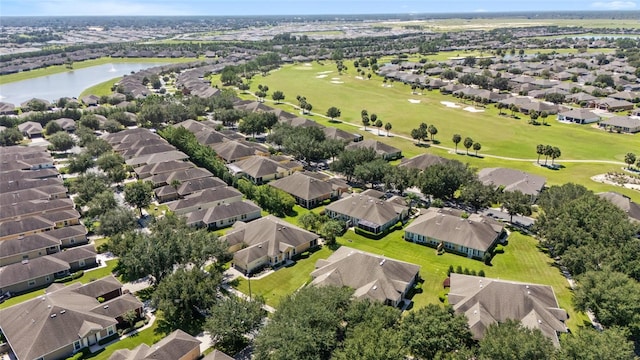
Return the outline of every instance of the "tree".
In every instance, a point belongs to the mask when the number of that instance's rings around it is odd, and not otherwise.
[[[248,340],[247,336],[256,331],[261,327],[264,318],[266,314],[262,307],[264,305],[262,299],[256,299],[248,301],[231,294],[219,300],[211,307],[205,323],[204,328],[211,336],[213,343],[212,345],[228,353],[236,353],[246,347]]]
[[[466,317],[463,315],[456,315],[451,307],[445,308],[435,304],[430,304],[425,307],[409,313],[403,318],[400,330],[403,341],[412,355],[421,359],[434,359],[438,353],[447,353],[464,349],[470,347],[473,343],[472,335],[469,329]]]
[[[377,156],[374,150],[370,148],[359,148],[355,149],[348,149],[344,151],[339,155],[337,160],[332,162],[330,166],[332,170],[339,172],[346,176],[347,180],[350,181],[354,175],[355,169],[357,165],[366,163],[374,160]]]
[[[449,161],[443,164],[438,164],[428,167],[418,176],[417,185],[425,196],[432,196],[441,199],[448,199],[453,197],[455,192],[474,178],[474,172],[467,166],[458,161]]]
[[[50,121],[46,124],[45,129],[45,131],[47,135],[52,135],[58,132],[63,131],[62,127],[55,121]]]
[[[227,66],[222,70],[221,75],[221,82],[226,86],[232,85],[238,82],[239,78],[236,72],[232,66]]]
[[[0,132],[0,146],[11,146],[19,144],[23,140],[23,135],[18,129],[14,127],[10,127]]]
[[[89,114],[83,115],[79,120],[79,125],[82,126],[86,127],[93,130],[98,130],[100,127],[100,123],[96,115],[91,113]]]
[[[547,166],[547,161],[549,156],[550,157],[553,153],[553,147],[550,145],[545,145],[544,151],[545,159],[545,164],[543,165]]]
[[[377,119],[374,124],[374,125],[378,130],[378,137],[380,134],[380,129],[382,128],[383,124],[383,122],[379,119]],[[372,114],[372,116],[374,115],[376,114]]]
[[[384,179],[385,175],[391,172],[391,166],[388,162],[381,158],[377,158],[367,162],[356,164],[354,171],[354,176],[361,181],[366,184],[370,184],[374,185],[380,182]]]
[[[548,119],[549,113],[546,111],[542,111],[540,114],[540,118],[542,118],[543,124],[545,125],[547,124],[546,121],[547,117]]]
[[[283,299],[269,322],[260,332],[255,341],[255,350],[254,355],[257,360],[275,360],[296,359],[319,360],[329,359],[333,351],[339,344],[337,334],[344,320],[342,315],[349,307],[352,290],[347,288],[306,286]]]
[[[322,224],[319,230],[319,234],[323,237],[327,245],[334,245],[336,241],[336,238],[342,234],[345,228],[345,224],[343,222],[336,220],[328,220]]]
[[[366,127],[370,124],[370,120],[368,116],[369,115],[364,115],[361,120],[364,127],[364,131],[366,131]]]
[[[406,355],[406,350],[401,338],[399,330],[400,312],[399,310],[375,301],[365,300],[352,301],[344,316],[346,328],[343,344],[333,354],[332,358],[339,360],[366,359],[391,360],[404,359]]]
[[[50,143],[50,149],[54,151],[60,151],[65,152],[69,150],[75,146],[75,142],[73,138],[68,133],[64,132],[56,132],[47,139]]]
[[[536,152],[538,156],[537,161],[538,165],[540,162],[540,156],[544,154],[545,154],[545,145],[541,144],[538,144],[536,147]]]
[[[184,268],[180,268],[173,272],[160,282],[152,296],[152,303],[158,310],[162,311],[164,320],[171,328],[191,328],[198,318],[201,318],[203,312],[211,308],[215,303],[222,280],[222,275],[219,271],[206,272],[198,267],[194,267],[189,270]]]
[[[262,113],[258,113],[254,112],[247,115],[241,120],[238,126],[238,131],[247,134],[251,134],[254,138],[256,134],[263,133],[266,129],[266,122],[264,117]]]
[[[392,128],[392,124],[389,122],[387,122],[384,127],[387,132],[387,137],[389,136],[389,132]]]
[[[433,143],[435,135],[438,133],[438,129],[432,124],[431,126],[430,124],[427,130],[428,132],[431,136],[431,140]]]
[[[276,102],[274,103],[278,104],[284,100],[285,98],[284,92],[277,90],[272,93],[272,99]]]
[[[466,137],[464,140],[463,144],[466,149],[467,154],[468,156],[468,152],[469,148],[471,148],[474,143],[473,139],[469,137]]]
[[[122,320],[130,326],[128,327],[133,327],[136,321],[139,317],[136,311],[134,310],[129,310],[122,315]]]
[[[598,271],[589,271],[577,277],[577,285],[574,291],[574,301],[576,308],[582,311],[591,310],[599,322],[605,327],[617,326],[628,329],[635,336],[640,335],[640,283],[626,275],[622,273],[605,269]]]
[[[477,152],[481,149],[481,144],[477,142],[476,141],[473,145],[473,150],[475,151],[475,155],[477,156]]]
[[[82,174],[76,178],[71,187],[71,190],[76,193],[75,203],[80,206],[83,206],[91,200],[93,196],[108,190],[107,181],[105,176],[94,173],[85,173],[87,174]]]
[[[502,207],[509,213],[510,217],[510,222],[513,222],[513,215],[521,215],[526,216],[531,215],[531,196],[524,194],[518,190],[513,191],[505,191],[502,196]]]
[[[108,172],[114,169],[123,167],[125,163],[124,158],[119,154],[115,152],[109,152],[102,155],[97,159],[96,163],[99,168],[105,172]]]
[[[331,121],[334,121],[334,119],[340,117],[341,115],[341,110],[336,107],[331,107],[327,110],[326,115],[326,116],[330,118]]]
[[[316,213],[312,212],[307,212],[299,217],[297,221],[299,225],[305,229],[314,231],[315,233],[319,228],[322,222],[321,220],[321,216]]]
[[[108,211],[117,207],[118,205],[113,193],[108,190],[95,195],[86,205],[88,208],[85,215],[90,218],[93,218]]]
[[[510,319],[502,323],[491,324],[486,331],[484,337],[479,344],[479,359],[484,360],[540,359],[551,359],[554,352],[554,347],[550,339],[544,336],[539,329],[531,329],[524,326],[518,321]]]
[[[455,151],[457,154],[457,147],[461,140],[462,140],[461,135],[457,134],[454,134],[452,138],[453,143],[454,141],[455,147]]]
[[[570,335],[566,335],[561,338],[561,347],[557,353],[556,360],[596,360],[600,359],[621,360],[634,359],[634,346],[632,341],[628,340],[628,332],[618,328],[612,328],[599,331],[585,327]]]
[[[307,114],[311,114],[310,113],[313,108],[312,104],[307,102],[305,105],[304,110],[306,110]]]
[[[97,233],[104,236],[111,237],[134,229],[136,225],[136,221],[134,213],[125,207],[117,206],[98,215],[99,226],[96,230]]]
[[[551,153],[550,151],[550,156],[552,159],[552,166],[554,165],[554,161],[555,159],[560,157],[561,156],[561,152],[559,148],[557,147],[553,147]]]
[[[631,166],[635,163],[636,159],[636,155],[633,153],[630,152],[625,155],[624,162],[628,165],[628,169],[631,169]]]
[[[84,152],[79,153],[81,154],[75,154],[71,156],[68,162],[68,166],[67,168],[69,173],[83,173],[87,170],[95,165],[93,158],[90,153]]]
[[[486,185],[476,179],[474,179],[462,187],[459,198],[463,202],[472,206],[476,210],[487,207],[496,200],[496,192],[492,186]]]
[[[127,203],[132,206],[137,207],[140,213],[140,217],[142,217],[142,208],[149,206],[152,200],[153,192],[153,188],[150,182],[143,181],[135,181],[137,182],[130,183],[125,186],[124,194],[124,198]]]
[[[549,93],[544,96],[545,101],[553,103],[557,105],[565,102],[565,95],[560,93]]]

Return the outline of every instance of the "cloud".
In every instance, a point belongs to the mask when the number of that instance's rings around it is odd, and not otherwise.
[[[176,15],[196,15],[195,9],[185,6],[179,6],[180,2],[166,1],[158,1],[152,2],[145,0],[136,0],[132,1],[122,0],[108,0],[104,1],[86,0],[41,0],[37,1],[33,1],[31,11],[37,15],[64,16],[82,16],[86,15],[115,16],[123,15],[140,16],[147,15],[151,16]]]
[[[606,2],[602,1],[591,3],[591,7],[594,8],[608,10],[627,10],[636,8],[636,2],[632,1],[610,1]]]
[[[479,13],[484,13],[488,11],[486,9],[478,8],[480,9],[475,9],[474,12]]]

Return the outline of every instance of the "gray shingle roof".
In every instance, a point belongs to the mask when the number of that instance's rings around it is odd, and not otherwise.
[[[52,275],[56,273],[70,270],[70,266],[66,261],[50,256],[44,256],[24,261],[21,263],[10,264],[0,268],[0,289],[1,289],[33,279],[46,276],[47,275]]]
[[[316,264],[316,269],[310,274],[314,279],[311,284],[322,286],[327,285],[341,287],[345,286],[355,289],[355,298],[370,299],[382,302],[387,300],[396,302],[400,300],[408,286],[415,280],[421,267],[417,265],[396,260],[342,246],[326,260],[319,260]]]
[[[296,197],[307,200],[311,200],[323,197],[328,197],[332,192],[332,185],[329,183],[307,175],[301,172],[296,172],[296,173],[269,183],[269,185],[282,190]]]
[[[424,170],[428,167],[438,164],[444,164],[450,162],[451,160],[443,158],[439,156],[428,154],[423,154],[415,156],[409,159],[403,159],[398,166],[422,170]]]
[[[537,196],[544,187],[546,182],[546,178],[519,170],[504,168],[483,168],[478,173],[478,177],[481,182],[486,185],[503,186],[505,191],[514,191],[518,190],[524,194]]]
[[[145,344],[142,344],[132,350],[123,349],[115,352],[108,360],[173,360],[180,359],[196,348],[199,348],[201,342],[183,331],[178,329],[168,335],[157,343],[150,347]]]
[[[44,232],[26,236],[22,238],[11,239],[11,240],[0,241],[0,258],[12,256],[30,252],[35,250],[44,249],[60,245],[60,241],[58,239],[47,234],[49,232]]]
[[[568,332],[564,322],[568,318],[565,310],[560,309],[552,287],[546,285],[530,284],[451,273],[449,302],[453,307],[455,312],[467,316],[471,331],[476,339],[481,339],[489,326],[497,322],[503,322],[508,319],[520,321],[526,327],[540,329],[544,335],[551,339],[555,345],[559,346],[557,332]]]
[[[382,225],[387,223],[400,214],[400,210],[408,208],[400,206],[388,202],[365,195],[359,194],[353,194],[327,205],[325,209],[349,216],[355,218],[368,221],[378,225]]]
[[[600,197],[609,201],[626,213],[631,220],[638,222],[640,222],[640,205],[634,202],[628,197],[622,194],[615,192],[605,192],[596,194]]]
[[[374,150],[378,155],[387,155],[399,153],[401,152],[401,150],[385,143],[376,140],[369,139],[358,142],[352,143],[346,146],[347,149],[364,148],[370,148]]]
[[[486,251],[492,246],[503,229],[503,225],[490,218],[485,217],[477,214],[473,214],[466,219],[461,216],[461,212],[446,208],[440,209],[434,208],[426,209],[426,213],[414,220],[410,225],[405,228],[405,232],[408,232],[474,249]]]

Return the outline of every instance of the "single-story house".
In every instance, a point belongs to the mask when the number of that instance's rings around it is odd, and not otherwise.
[[[311,274],[313,280],[311,284],[317,286],[327,286],[348,287],[354,289],[354,297],[358,299],[368,299],[397,307],[403,303],[407,294],[415,284],[418,279],[420,266],[400,261],[342,246],[325,260],[321,259],[316,262],[315,269]]]
[[[104,314],[112,307],[108,304],[99,302],[96,297],[83,294],[84,285],[77,283],[69,285],[55,284],[48,287],[45,294],[0,311],[0,328],[17,359],[35,359],[58,360],[65,359],[77,352],[98,343],[102,339],[117,334],[118,321],[115,317]],[[129,294],[129,298],[116,304],[112,299],[116,312],[133,310],[138,311],[142,308],[142,303]]]
[[[337,184],[327,181],[331,178],[321,179],[322,175],[318,176],[312,176],[306,172],[298,172],[270,183],[269,185],[279,189],[293,196],[298,204],[306,208],[312,208],[322,204],[322,201],[339,198],[342,193],[348,191],[349,186],[345,182],[341,187]]]
[[[405,228],[405,240],[434,247],[438,247],[441,243],[446,251],[453,251],[471,258],[481,259],[492,250],[506,233],[502,224],[490,218],[477,214],[472,214],[465,218],[462,211],[446,208],[430,208]]]
[[[591,106],[596,108],[613,112],[632,110],[634,108],[634,104],[628,101],[615,99],[608,97],[609,98],[598,99],[591,102]]]
[[[616,116],[604,120],[599,123],[599,127],[609,129],[613,131],[619,132],[630,133],[635,133],[640,132],[640,118],[637,118],[625,116]]]
[[[141,166],[134,169],[134,173],[135,172],[138,179],[142,180],[152,176],[164,173],[169,173],[181,170],[183,170],[195,167],[195,165],[188,161],[171,160],[169,161],[147,165]]]
[[[216,177],[205,177],[197,179],[182,182],[177,188],[171,185],[162,186],[154,190],[156,197],[160,203],[178,199],[196,192],[204,190],[209,188],[213,188],[227,185],[225,182]]]
[[[558,347],[559,343],[559,334],[568,332],[565,322],[568,318],[567,312],[559,307],[557,299],[551,286],[516,282],[452,273],[450,277],[450,291],[448,297],[449,304],[453,307],[455,313],[465,315],[474,339],[479,340],[483,338],[487,329],[492,325],[511,319],[521,322],[523,326],[532,329],[538,329]]]
[[[373,149],[379,157],[380,156],[386,160],[393,160],[401,158],[402,156],[401,150],[385,143],[375,140],[369,139],[358,142],[352,143],[346,146],[346,149],[369,148]]]
[[[338,219],[350,222],[350,225],[374,234],[378,234],[382,233],[400,221],[404,220],[408,215],[408,207],[392,202],[379,199],[367,195],[359,194],[352,194],[341,199],[326,206],[325,210],[327,215],[331,218]]]
[[[600,197],[609,201],[617,207],[626,213],[631,221],[635,222],[640,223],[640,205],[632,201],[628,196],[615,192],[605,192],[596,194]]]
[[[168,185],[172,186],[173,183],[176,182],[180,184],[189,181],[207,177],[213,177],[213,174],[209,171],[203,168],[197,167],[187,168],[170,172],[166,172],[154,175],[144,180],[151,182],[154,188]]]
[[[557,119],[558,121],[562,121],[575,123],[580,124],[586,124],[596,122],[600,120],[599,115],[587,109],[575,109],[559,113],[558,112]]]
[[[478,179],[485,185],[491,185],[497,187],[502,187],[504,191],[519,191],[525,194],[530,195],[534,201],[543,189],[546,183],[546,178],[519,170],[504,168],[483,168],[478,173]]]
[[[41,124],[36,122],[31,121],[27,121],[22,123],[18,125],[18,129],[24,136],[29,138],[29,139],[37,137],[42,137],[43,133],[43,129]]]
[[[180,215],[199,210],[211,208],[215,206],[237,202],[242,200],[243,194],[234,188],[229,186],[219,186],[221,187],[210,188],[191,194],[182,199],[167,203],[169,209],[175,213]]]
[[[318,245],[318,235],[293,225],[274,216],[270,215],[248,223],[237,222],[231,231],[227,232],[221,239],[228,242],[230,251],[234,252],[233,265],[241,271],[247,274],[252,273],[266,266],[278,266],[299,255],[310,248]]]
[[[177,329],[155,344],[150,346],[144,343],[131,350],[127,349],[121,349],[114,352],[109,358],[109,360],[195,360],[201,358],[200,346],[201,342],[197,339],[182,330]]]
[[[71,133],[75,131],[76,129],[76,125],[75,120],[68,118],[60,118],[53,121],[55,122],[65,131]]]
[[[256,144],[251,144],[247,142],[232,140],[212,145],[211,147],[215,150],[216,154],[227,163],[232,163],[249,157],[255,155],[267,155],[269,151],[265,148],[258,149]]]
[[[439,164],[445,164],[451,161],[451,160],[438,156],[430,154],[421,154],[408,159],[404,158],[398,166],[412,169],[423,170],[431,166]]]
[[[244,200],[231,203],[227,203],[209,208],[195,211],[184,214],[188,225],[203,227],[205,226],[211,229],[217,229],[231,226],[238,221],[247,222],[261,217],[261,208],[254,203],[248,200]]]
[[[363,136],[360,134],[352,133],[333,127],[324,127],[323,130],[326,139],[334,139],[343,140],[346,142],[358,142],[363,140]]]
[[[255,184],[262,184],[275,179],[283,178],[303,169],[303,165],[296,161],[286,158],[279,161],[269,157],[255,155],[227,165],[232,174],[239,177],[241,176],[246,178]]]
[[[96,106],[99,104],[100,98],[101,97],[92,94],[84,96],[80,100],[87,106]]]

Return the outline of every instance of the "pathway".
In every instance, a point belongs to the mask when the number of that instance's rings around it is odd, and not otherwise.
[[[125,339],[132,336],[136,336],[140,332],[149,328],[152,327],[157,317],[151,312],[147,312],[145,315],[149,317],[149,322],[140,328],[132,331],[126,334],[124,334],[118,338],[111,341],[107,343],[102,345],[96,344],[90,347],[90,351],[92,354],[108,346],[117,342]]]
[[[555,160],[555,163],[596,163],[600,164],[627,165],[623,162],[606,160],[588,159],[583,160],[573,159],[565,159],[563,160]],[[482,157],[492,158],[509,161],[524,162],[537,162],[537,158],[518,158],[495,155],[483,153]],[[464,155],[465,153],[456,151],[456,149],[440,145],[433,144],[429,144],[429,147],[441,149],[453,153]],[[389,132],[390,137],[398,137],[415,143],[414,139],[407,136]],[[318,116],[331,121],[331,118],[319,113],[309,112],[308,115]],[[340,121],[340,123],[358,128],[362,128],[360,125],[345,121]],[[291,106],[296,109],[300,108],[296,105],[289,102],[280,101],[279,104],[285,104]],[[264,99],[263,102],[267,102],[276,103],[273,100]],[[245,93],[253,96],[257,98],[254,93],[246,92]],[[383,137],[385,136],[381,135],[379,136]]]

